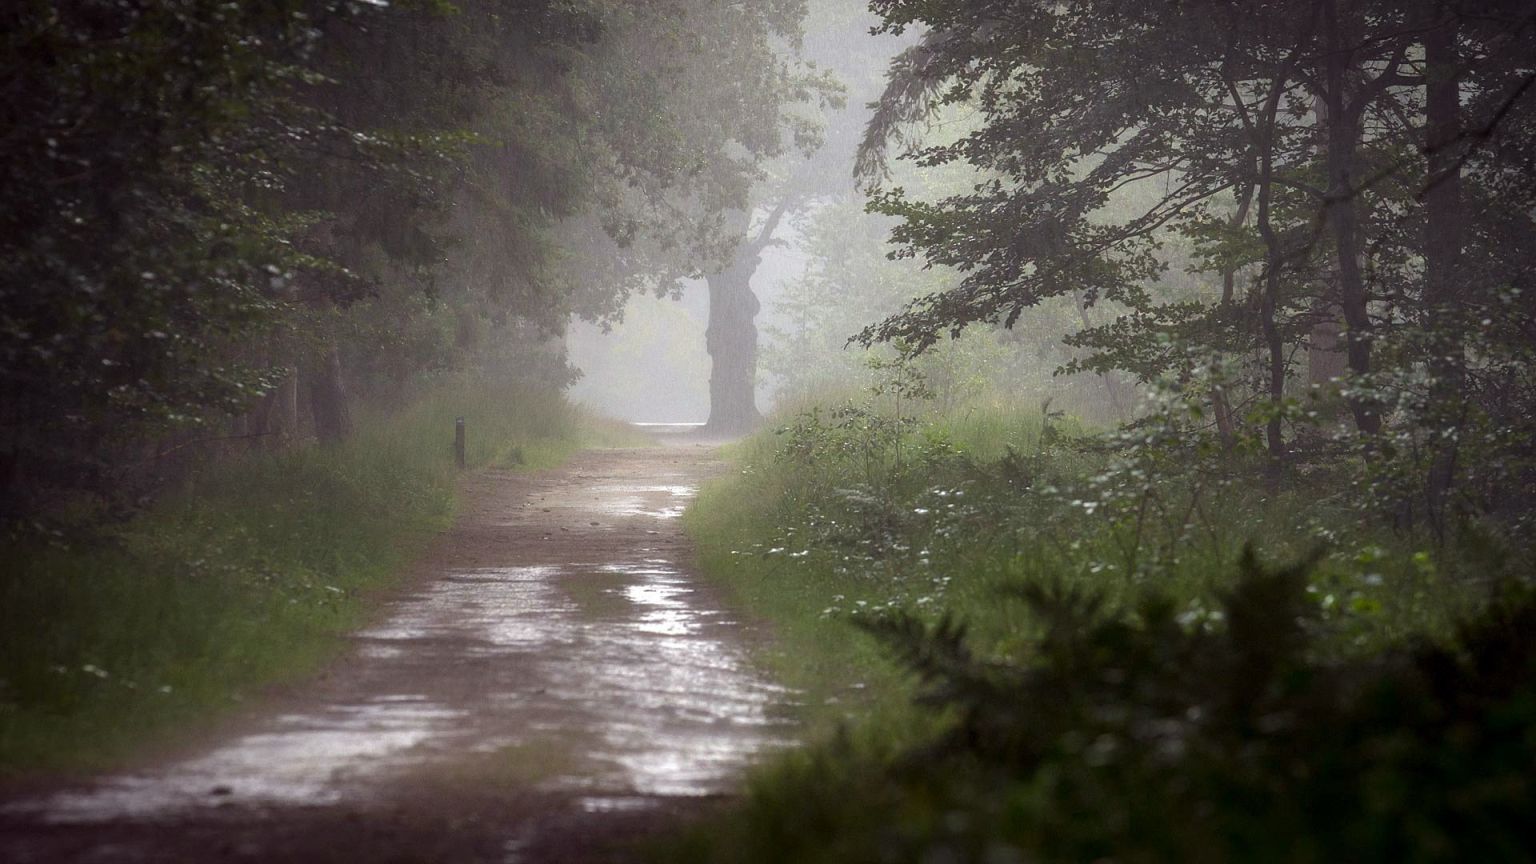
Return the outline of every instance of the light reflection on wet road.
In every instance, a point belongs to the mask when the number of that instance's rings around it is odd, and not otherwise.
[[[689,570],[691,552],[676,520],[695,492],[702,462],[651,451],[640,477],[622,455],[590,454],[571,469],[525,483],[517,496],[491,496],[466,515],[435,560],[442,574],[387,604],[376,624],[354,635],[354,649],[290,709],[275,713],[199,755],[149,771],[6,806],[4,815],[50,823],[174,821],[200,809],[315,807],[365,802],[416,776],[486,775],[565,797],[589,813],[640,807],[652,796],[702,796],[729,790],[756,753],[786,740],[785,694],[750,667],[739,624],[714,603]]]

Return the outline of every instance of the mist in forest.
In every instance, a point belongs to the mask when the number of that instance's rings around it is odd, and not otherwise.
[[[633,296],[627,301],[621,321],[602,324],[574,320],[565,340],[571,364],[582,375],[568,391],[573,399],[611,416],[642,423],[706,423],[710,413],[710,358],[705,348],[709,301],[707,284],[694,279],[684,283],[677,297]],[[751,284],[763,307],[755,321],[762,332],[774,334],[796,326],[780,308],[786,283],[803,276],[809,262],[795,246],[792,226],[779,232],[786,245],[767,250]],[[770,370],[760,366],[754,388],[757,405],[770,414],[785,389]],[[771,354],[779,347],[770,334],[764,351]]]
[[[770,413],[781,398],[791,397],[806,386],[805,368],[793,370],[774,360],[794,353],[796,339],[805,335],[806,322],[795,317],[794,296],[806,296],[817,265],[799,229],[828,216],[828,208],[840,205],[843,218],[864,201],[853,176],[854,151],[890,59],[912,40],[871,33],[875,19],[857,3],[831,3],[809,10],[795,57],[814,68],[831,72],[838,104],[821,106],[815,116],[820,141],[814,150],[793,151],[777,158],[755,188],[747,227],[760,231],[772,219],[774,223],[758,261],[745,278],[759,309],[750,321],[758,334],[759,360],[751,386],[757,413]],[[582,375],[569,391],[577,401],[618,417],[641,422],[707,423],[711,416],[711,359],[706,347],[711,297],[708,279],[695,277],[653,292],[629,296],[620,315],[597,321],[575,319],[565,342],[573,365]],[[857,308],[860,301],[828,293],[816,302],[844,322],[878,310]],[[825,355],[841,352],[854,330],[818,333]],[[791,366],[824,361],[826,357],[800,357]],[[878,220],[860,213],[855,218],[878,225]],[[740,342],[739,333],[722,338]]]
[[[0,20],[0,861],[363,860],[757,862],[1526,862],[1536,854],[1536,145],[1536,0],[12,0]]]

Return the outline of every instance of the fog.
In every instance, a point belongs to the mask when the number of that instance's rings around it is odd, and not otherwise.
[[[1536,854],[1536,0],[21,0],[0,7],[0,862],[348,861],[541,864],[1532,862]]]
[[[679,296],[658,298],[644,293],[628,298],[620,321],[604,325],[573,319],[565,341],[570,364],[582,374],[568,392],[577,402],[614,417],[641,423],[705,423],[709,416],[710,357],[705,349],[705,332],[708,325],[708,288],[701,280],[684,280]],[[785,282],[803,275],[808,261],[791,227],[779,233],[784,246],[768,249],[751,283],[764,309],[757,317],[758,326],[769,333],[767,350],[773,350],[773,334],[794,326],[780,306]],[[773,413],[783,385],[770,371],[762,370],[756,382],[757,404],[766,412]]]

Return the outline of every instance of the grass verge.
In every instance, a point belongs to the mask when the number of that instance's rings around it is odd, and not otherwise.
[[[1381,515],[1339,493],[1340,479],[1318,472],[1275,494],[1242,478],[1258,475],[1240,454],[1209,458],[1150,427],[1116,442],[1094,439],[1061,418],[996,410],[952,418],[900,418],[870,403],[846,402],[816,408],[733,449],[737,470],[706,488],[685,518],[708,575],[777,631],[777,646],[767,660],[785,682],[804,691],[808,745],[752,776],[744,804],[664,850],[675,861],[1011,860],[1230,860],[1241,832],[1301,837],[1325,852],[1393,849],[1389,828],[1411,819],[1443,833],[1478,779],[1434,775],[1414,761],[1446,766],[1505,763],[1533,712],[1519,694],[1536,672],[1522,667],[1488,684],[1489,700],[1469,708],[1436,701],[1445,671],[1469,657],[1531,657],[1529,633],[1512,653],[1504,635],[1460,639],[1459,623],[1483,608],[1488,580],[1521,575],[1475,542],[1436,550],[1392,531]],[[1247,818],[1263,797],[1292,786],[1298,801],[1315,794],[1380,836],[1323,837],[1328,820]],[[1479,736],[1466,754],[1403,743],[1459,711]],[[1520,820],[1505,820],[1489,833],[1437,839],[1443,851],[1480,836],[1507,841]],[[1496,814],[1516,813],[1528,792],[1502,786]],[[1278,658],[1260,673],[1224,663],[1268,652]],[[1240,640],[1226,626],[1236,613],[1264,622]],[[1266,641],[1304,617],[1303,635],[1278,647]],[[1253,681],[1261,693],[1218,717],[1211,705],[1236,704]],[[1195,755],[1166,756],[1165,729]],[[1278,846],[1251,860],[1305,860]],[[1304,715],[1295,732],[1264,726]],[[1285,594],[1285,602],[1270,602],[1253,586]],[[1361,776],[1386,790],[1354,787]],[[1412,644],[1456,647],[1414,652]]]
[[[5,568],[0,580],[0,777],[100,770],[205,720],[274,681],[302,675],[331,655],[339,636],[358,625],[372,596],[394,584],[411,558],[454,518],[457,477],[451,447],[453,417],[466,417],[470,467],[553,467],[582,447],[632,443],[623,430],[586,415],[555,394],[466,384],[442,388],[387,416],[360,417],[356,436],[338,448],[309,447],[215,463],[126,522],[96,531],[93,540],[0,549]]]

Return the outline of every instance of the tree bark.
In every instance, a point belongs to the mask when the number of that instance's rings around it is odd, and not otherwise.
[[[1427,336],[1428,364],[1432,379],[1430,396],[1440,435],[1427,482],[1428,511],[1438,527],[1442,528],[1445,505],[1455,474],[1456,435],[1464,374],[1464,347],[1456,333],[1461,301],[1458,279],[1464,241],[1462,186],[1458,145],[1464,133],[1459,91],[1461,64],[1458,48],[1459,28],[1454,12],[1442,8],[1443,3],[1429,0],[1424,46],[1426,94],[1425,109],[1428,188],[1425,193],[1425,275],[1422,323]]]
[[[1357,196],[1353,184],[1361,127],[1361,105],[1349,103],[1348,77],[1354,68],[1352,46],[1359,41],[1344,32],[1345,23],[1340,21],[1338,0],[1329,0],[1324,6],[1323,20],[1325,33],[1324,96],[1328,108],[1326,165],[1328,181],[1325,204],[1329,229],[1334,240],[1339,304],[1348,329],[1345,338],[1350,373],[1361,379],[1371,372],[1371,323],[1368,311],[1368,297],[1360,263],[1361,247]],[[1381,431],[1380,417],[1370,399],[1357,397],[1348,400],[1359,432],[1374,436]]]
[[[730,264],[720,271],[706,277],[709,293],[709,320],[705,344],[711,359],[710,416],[705,429],[716,434],[737,435],[749,432],[763,421],[755,402],[758,341],[755,319],[761,304],[749,284],[761,263],[762,253],[774,242],[772,236],[793,202],[787,195],[768,215],[755,238],[745,239],[739,245]],[[743,213],[742,223],[749,218]]]
[[[1272,484],[1278,484],[1286,458],[1286,448],[1283,436],[1283,409],[1286,368],[1283,338],[1276,319],[1284,262],[1278,239],[1270,221],[1269,185],[1267,178],[1260,196],[1260,211],[1259,224],[1267,249],[1261,312],[1261,328],[1267,356],[1270,414],[1266,426],[1266,445],[1269,459],[1266,472]]]
[[[1338,322],[1338,307],[1326,302],[1322,307],[1322,318],[1314,323],[1311,329],[1308,353],[1308,382],[1314,385],[1327,385],[1344,377],[1350,368],[1346,351],[1340,346],[1345,339]]]
[[[261,399],[247,416],[247,432],[251,437],[251,448],[270,451],[280,449],[286,439],[293,435],[297,427],[296,384],[297,370],[289,369],[283,381]]]
[[[1119,384],[1110,373],[1102,372],[1097,376],[1104,386],[1111,408],[1115,415],[1117,422],[1123,424],[1130,420],[1121,395]],[[1074,291],[1073,294],[1080,320],[1085,329],[1092,329],[1096,324],[1090,316],[1082,291]]]
[[[1266,444],[1267,450],[1266,479],[1271,488],[1278,488],[1282,478],[1287,454],[1283,434],[1283,409],[1286,368],[1283,336],[1276,320],[1282,285],[1282,273],[1286,260],[1283,244],[1272,222],[1272,210],[1274,186],[1275,126],[1281,100],[1296,63],[1299,46],[1282,64],[1276,73],[1256,129],[1252,129],[1258,161],[1256,226],[1264,243],[1266,252],[1260,314],[1260,326],[1268,359],[1270,415],[1266,424]]]
[[[308,389],[311,412],[317,438],[323,443],[336,443],[346,439],[351,434],[351,422],[339,351],[332,346],[308,373]]]
[[[1331,385],[1348,375],[1349,365],[1343,338],[1342,311],[1339,302],[1339,275],[1335,269],[1324,276],[1326,284],[1330,288],[1318,301],[1313,311],[1317,317],[1310,330],[1307,356],[1309,385]],[[1330,108],[1327,100],[1319,95],[1312,100],[1319,137],[1319,155],[1326,163],[1330,138]]]
[[[1229,399],[1224,387],[1214,385],[1211,397],[1219,438],[1224,449],[1231,450],[1237,443],[1237,421],[1233,413]],[[1231,229],[1240,230],[1246,225],[1254,200],[1255,184],[1250,180],[1245,182],[1237,193],[1237,208],[1229,223]],[[1223,268],[1221,307],[1223,318],[1231,314],[1235,302],[1237,268],[1235,264]]]
[[[706,428],[711,432],[734,435],[751,431],[762,419],[755,402],[758,333],[754,322],[761,305],[749,285],[759,260],[755,255],[734,264],[722,272],[707,277],[709,292],[709,321],[706,337],[707,349],[712,361],[710,384],[710,415]]]
[[[276,427],[278,434],[273,446],[279,446],[290,442],[298,437],[300,425],[299,400],[299,370],[295,367],[291,367],[287,378],[279,387],[275,394],[276,410]]]

